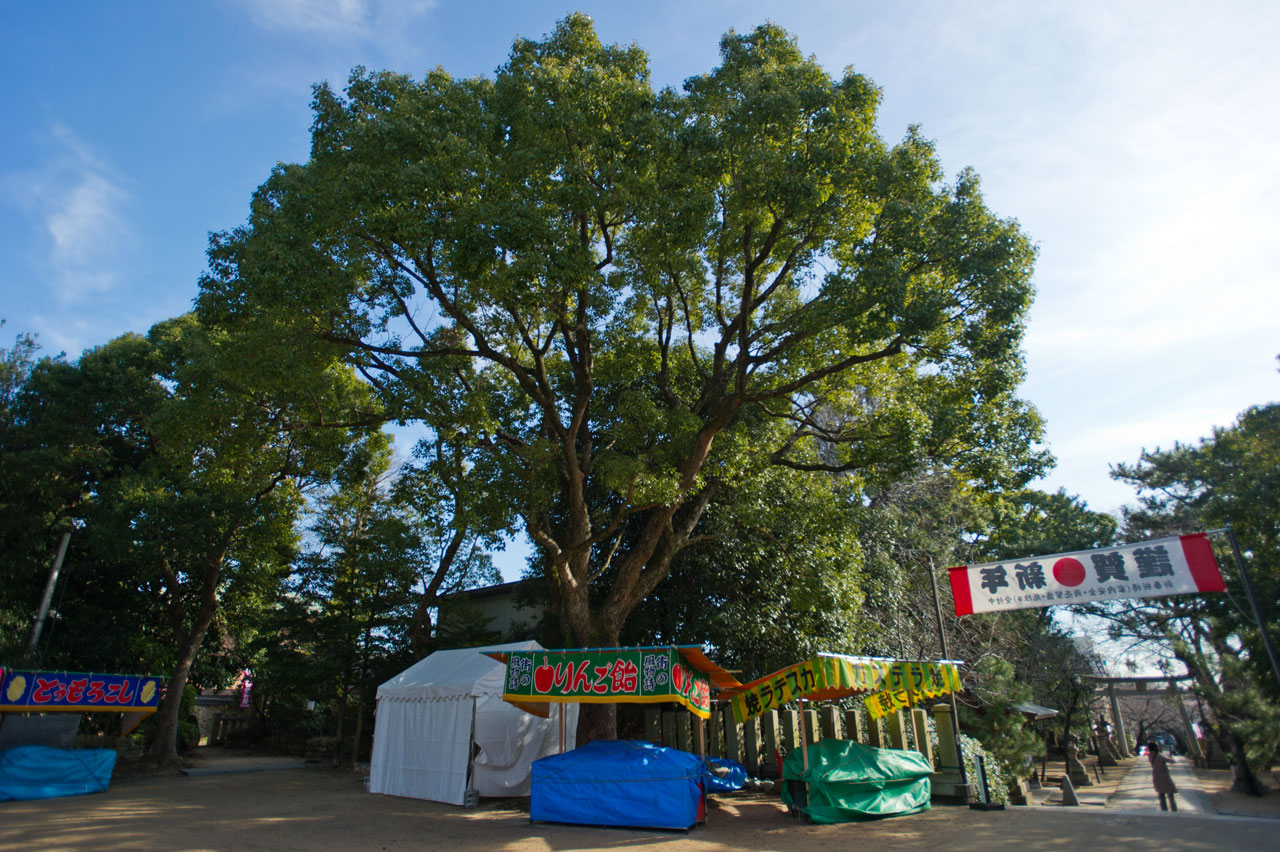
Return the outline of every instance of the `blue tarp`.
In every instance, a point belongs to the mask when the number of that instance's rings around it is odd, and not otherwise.
[[[709,758],[707,761],[709,770],[707,792],[729,792],[743,789],[747,777],[745,767],[737,762],[724,758]]]
[[[707,769],[703,760],[695,755],[641,741],[611,741],[597,740],[566,753],[542,758],[532,763],[531,820],[540,821],[636,828],[690,829],[704,816],[703,801]]]
[[[0,801],[42,799],[107,791],[117,755],[112,749],[82,749],[68,750],[28,744],[0,752]]]

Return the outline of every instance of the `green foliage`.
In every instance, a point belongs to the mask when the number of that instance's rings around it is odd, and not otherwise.
[[[1026,556],[1087,550],[1114,544],[1117,539],[1117,519],[1109,514],[1090,511],[1083,500],[1062,490],[1052,494],[1028,489],[988,495],[984,501],[988,514],[986,520],[987,532],[977,545],[975,559],[990,560],[1013,559]]]
[[[48,358],[34,365],[9,403],[0,479],[5,485],[8,531],[32,530],[29,540],[5,534],[15,546],[8,565],[17,582],[0,584],[32,612],[47,568],[45,548],[59,528],[74,527],[59,604],[41,655],[45,665],[76,670],[170,672],[169,696],[157,717],[156,758],[173,761],[181,717],[178,703],[189,675],[210,685],[240,666],[233,644],[253,631],[252,614],[274,595],[275,586],[287,571],[297,543],[294,526],[307,488],[339,466],[351,442],[353,429],[325,425],[324,418],[368,408],[365,388],[343,367],[296,377],[291,386],[259,384],[256,366],[222,336],[209,332],[190,315],[157,324],[146,337],[130,333],[86,353],[74,364]]]
[[[1017,777],[1016,770],[1010,769],[1007,764],[990,751],[989,747],[980,739],[961,734],[961,750],[965,765],[966,777],[974,787],[981,790],[982,772],[986,773],[989,802],[1005,804],[1009,804],[1009,795],[1008,782],[1011,777]]]
[[[701,523],[703,541],[682,551],[675,559],[670,580],[656,590],[633,614],[623,638],[624,644],[712,644],[717,662],[742,673],[744,681],[762,676],[818,652],[864,647],[873,628],[861,615],[862,555],[858,542],[857,511],[850,506],[850,493],[836,480],[773,467],[731,489],[722,489]]]
[[[998,763],[1005,776],[1014,776],[1019,772],[1026,759],[1043,753],[1043,740],[1027,723],[1026,718],[1016,705],[1032,701],[1032,690],[1029,684],[1019,678],[1014,663],[997,657],[986,657],[969,669],[968,693],[980,702],[977,708],[960,704],[961,727],[980,741],[989,756],[987,770],[990,778],[993,763]]]
[[[735,489],[770,465],[848,473],[862,489],[929,465],[952,466],[973,482],[1010,481],[1041,469],[1047,459],[1029,448],[1041,431],[1037,413],[1013,395],[1023,373],[1018,348],[1031,295],[1032,246],[1016,224],[987,210],[972,172],[947,183],[930,143],[912,130],[895,146],[875,135],[877,89],[852,71],[834,80],[773,24],[723,37],[719,67],[688,80],[682,92],[652,89],[643,50],[602,44],[584,15],[570,15],[544,41],[518,40],[494,78],[456,80],[440,69],[421,79],[356,69],[344,95],[317,86],[311,155],[307,164],[278,166],[255,195],[246,226],[214,237],[200,299],[201,316],[254,345],[271,364],[327,365],[339,357],[363,373],[395,419],[421,421],[443,438],[465,443],[476,480],[514,510],[542,554],[557,612],[578,643],[615,643],[628,616],[669,575],[678,552],[701,539],[700,520],[718,488]]]

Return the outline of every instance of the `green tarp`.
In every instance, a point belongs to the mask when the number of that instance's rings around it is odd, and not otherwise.
[[[809,770],[804,769],[803,756],[799,750],[793,752],[784,759],[782,799],[790,806],[798,807],[813,823],[829,823],[867,820],[919,812],[930,808],[932,768],[924,756],[914,751],[874,748],[854,741],[826,739],[807,747]],[[792,782],[808,782],[807,801],[796,801],[804,797]]]

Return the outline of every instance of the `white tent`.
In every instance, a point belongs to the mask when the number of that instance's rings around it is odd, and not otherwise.
[[[464,804],[468,784],[482,796],[524,796],[530,793],[530,765],[536,758],[575,748],[578,705],[552,704],[549,718],[536,717],[502,700],[505,666],[483,652],[543,650],[537,642],[528,641],[494,646],[435,652],[379,686],[369,788],[370,792],[438,801],[458,805]],[[472,743],[480,747],[472,761]]]

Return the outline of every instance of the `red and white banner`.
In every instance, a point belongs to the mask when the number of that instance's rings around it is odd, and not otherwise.
[[[1223,591],[1225,587],[1207,536],[1202,533],[1098,549],[951,568],[950,577],[957,615],[1014,609],[1088,603],[1105,600]]]

